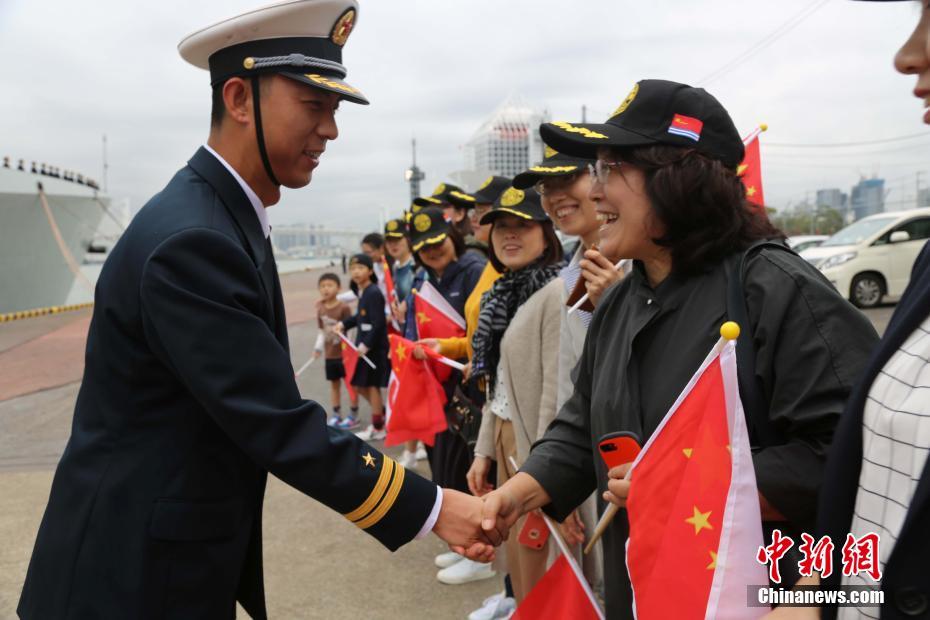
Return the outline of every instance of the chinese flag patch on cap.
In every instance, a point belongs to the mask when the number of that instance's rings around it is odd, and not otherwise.
[[[695,141],[699,141],[703,125],[702,121],[695,118],[686,116],[679,114],[675,114],[667,131],[672,134],[683,136],[691,139]]]

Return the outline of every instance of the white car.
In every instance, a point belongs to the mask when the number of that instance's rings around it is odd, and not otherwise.
[[[930,236],[930,208],[876,214],[862,219],[841,230],[818,246],[802,252],[801,256],[816,266],[841,293],[860,308],[875,307],[886,297],[899,297],[907,286],[915,259]]]
[[[799,254],[807,249],[821,245],[825,240],[829,238],[827,235],[798,235],[787,238],[787,243],[790,248]]]

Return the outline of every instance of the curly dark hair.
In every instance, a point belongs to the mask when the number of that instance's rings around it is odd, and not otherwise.
[[[655,215],[665,228],[665,234],[651,241],[671,251],[673,272],[687,274],[704,272],[727,257],[748,247],[755,241],[763,239],[784,239],[785,235],[770,222],[764,209],[748,202],[743,184],[736,172],[718,160],[711,158],[692,149],[660,145],[618,150],[611,153],[615,159],[633,165],[643,171],[645,178],[645,189]]]

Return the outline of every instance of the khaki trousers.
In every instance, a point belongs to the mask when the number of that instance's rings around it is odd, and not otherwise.
[[[525,517],[521,517],[512,529],[505,545],[507,569],[510,575],[517,605],[523,600],[546,572],[550,541],[539,550],[533,549],[518,542],[520,532],[525,522]],[[497,489],[517,473],[508,457],[516,458],[516,445],[512,422],[495,416],[495,442],[498,479]]]

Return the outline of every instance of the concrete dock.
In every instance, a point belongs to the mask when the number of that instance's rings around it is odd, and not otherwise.
[[[270,618],[330,619],[363,617],[372,619],[463,618],[487,597],[503,588],[498,577],[462,586],[445,586],[436,581],[433,557],[446,549],[435,535],[408,545],[393,554],[337,514],[274,478],[269,476],[264,512],[264,558],[266,594]],[[90,309],[0,324],[0,498],[0,619],[13,618],[37,531],[46,504],[54,470],[69,435],[74,404],[83,370],[84,345],[91,313]],[[316,335],[314,307],[317,279],[323,269],[282,276],[293,360],[296,369],[309,358]],[[329,390],[321,364],[313,364],[298,380],[304,396],[328,404]],[[428,466],[422,461],[417,470],[428,476]],[[399,450],[391,447],[385,451],[397,458]],[[363,420],[371,415],[362,403]]]

